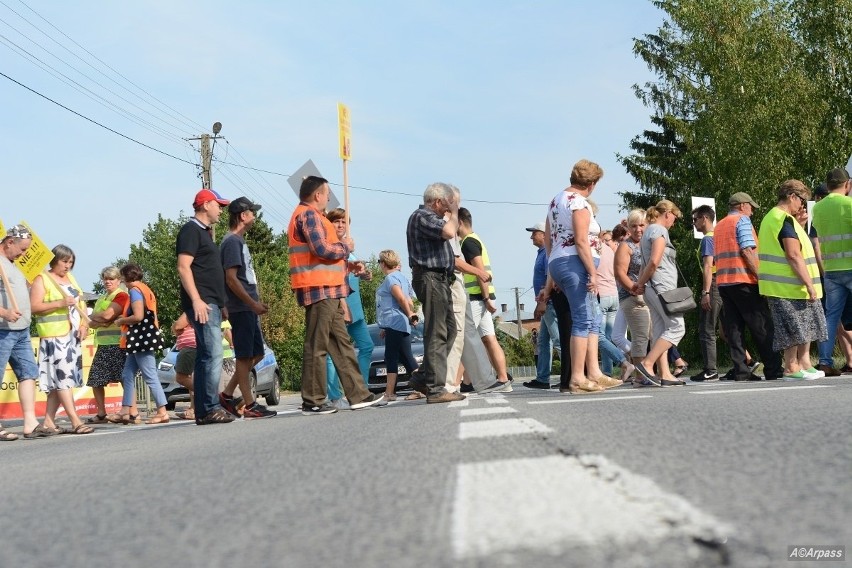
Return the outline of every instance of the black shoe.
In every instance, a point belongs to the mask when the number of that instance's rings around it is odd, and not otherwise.
[[[524,387],[535,389],[550,389],[551,387],[550,382],[546,383],[536,380],[531,380],[523,383]]]
[[[463,393],[467,393],[474,392],[474,388],[471,384],[462,382],[462,383],[459,390]],[[422,394],[428,394],[428,392]]]
[[[270,417],[277,416],[277,412],[269,409],[265,406],[260,404],[255,401],[251,406],[245,408],[243,415],[246,418],[266,418]]]
[[[704,382],[717,381],[719,380],[719,376],[717,372],[712,372],[708,373],[706,371],[693,376],[689,379],[694,382]]]
[[[301,413],[304,415],[318,415],[329,414],[338,412],[338,409],[330,403],[326,401],[321,406],[302,404]]]
[[[735,378],[735,372],[734,368],[732,368],[724,375],[720,378],[720,380],[727,381],[733,381]]]
[[[764,377],[751,373],[747,376],[743,377],[736,376],[734,379],[735,381],[740,382],[750,381],[754,382],[763,380]]]
[[[410,375],[409,381],[409,386],[414,390],[424,395],[429,395],[429,390],[426,381],[425,376],[420,372],[415,372]]]
[[[223,392],[220,392],[218,396],[220,404],[226,411],[235,416],[239,415],[238,414],[237,405],[237,400],[232,396],[227,395]]]
[[[664,387],[683,386],[686,384],[685,381],[677,380],[660,379],[660,384],[657,386]]]

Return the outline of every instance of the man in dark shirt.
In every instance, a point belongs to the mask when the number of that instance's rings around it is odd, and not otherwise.
[[[458,227],[458,202],[455,198],[453,187],[444,183],[435,183],[428,186],[424,193],[424,204],[409,216],[406,233],[409,262],[413,274],[412,285],[422,305],[424,317],[424,353],[423,372],[415,374],[411,380],[412,387],[427,396],[427,403],[441,403],[464,399],[463,395],[446,391],[447,359],[457,331],[453,310],[450,286],[455,262],[449,240],[455,237]]]
[[[268,313],[268,306],[260,301],[256,276],[251,255],[244,237],[255,221],[261,205],[253,203],[247,197],[239,197],[229,204],[229,231],[220,244],[221,261],[225,272],[226,294],[226,306],[232,330],[235,358],[235,370],[230,380],[219,395],[219,400],[223,408],[232,414],[237,414],[237,401],[233,395],[238,385],[245,403],[244,418],[260,418],[276,416],[276,412],[258,403],[251,392],[250,377],[251,368],[263,359],[265,351],[259,316]]]
[[[193,204],[195,215],[181,228],[176,241],[177,269],[181,284],[180,294],[182,307],[195,331],[197,352],[194,373],[195,408],[196,424],[201,425],[232,422],[234,417],[220,406],[217,395],[223,360],[221,322],[228,316],[225,307],[225,280],[219,250],[212,237],[212,225],[216,223],[223,207],[231,203],[212,190],[204,189],[196,194]]]

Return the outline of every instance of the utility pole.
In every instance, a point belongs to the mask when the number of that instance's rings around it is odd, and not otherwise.
[[[187,139],[193,141],[200,141],[201,167],[202,189],[212,189],[212,149],[210,141],[212,138],[214,146],[222,127],[220,121],[213,124],[213,136],[204,132],[196,138]]]
[[[516,319],[518,334],[518,340],[522,340],[522,331],[523,331],[521,318],[519,297],[520,299],[520,288],[518,287],[513,288],[515,295]]]

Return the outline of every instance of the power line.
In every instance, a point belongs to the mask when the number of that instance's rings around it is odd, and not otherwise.
[[[2,72],[0,72],[0,76],[5,78],[36,95],[62,108],[67,111],[72,113],[102,128],[139,145],[179,161],[192,165],[200,168],[200,164],[183,159],[153,147],[102,124],[56,101],[18,81]]]
[[[94,54],[65,33],[28,5],[22,0],[18,1],[39,18],[71,42],[105,67],[147,96],[175,114],[172,114],[158,107],[159,111],[189,126],[193,129],[204,130],[204,127],[199,124],[170,106],[147,91],[113,68]],[[1,1],[8,8],[30,24],[39,29],[3,2]],[[129,92],[131,91],[113,80],[103,73],[102,74]],[[132,93],[142,100],[144,100],[138,94]],[[154,104],[148,103],[156,108]]]

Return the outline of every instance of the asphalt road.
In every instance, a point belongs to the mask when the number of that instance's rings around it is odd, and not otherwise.
[[[514,393],[474,396],[450,406],[398,401],[382,408],[306,417],[297,412],[298,397],[284,397],[275,418],[201,427],[179,422],[155,426],[98,426],[96,434],[0,443],[0,474],[7,490],[2,501],[4,523],[0,567],[269,566],[295,567],[470,566],[786,566],[788,545],[852,545],[852,442],[852,377],[797,383],[714,383],[667,389],[619,387],[601,395],[563,395],[516,386]]]

